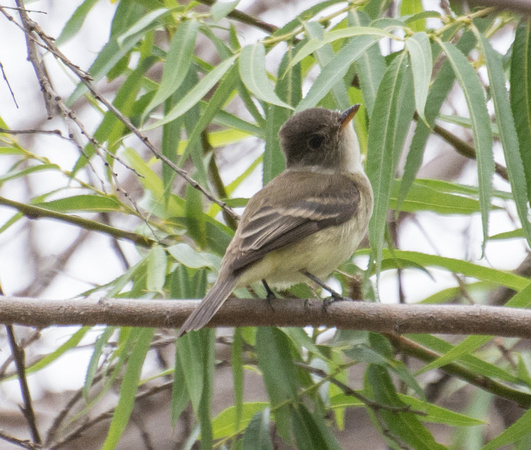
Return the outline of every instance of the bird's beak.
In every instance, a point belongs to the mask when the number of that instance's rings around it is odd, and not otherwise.
[[[341,114],[339,118],[340,122],[340,130],[342,130],[349,124],[356,114],[359,109],[361,105],[362,104],[355,104],[346,110],[342,113]]]

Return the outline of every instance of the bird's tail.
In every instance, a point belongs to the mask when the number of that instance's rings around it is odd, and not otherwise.
[[[205,326],[211,319],[219,309],[228,297],[235,287],[237,282],[238,278],[233,276],[218,278],[218,280],[204,298],[197,308],[192,313],[184,323],[180,329],[177,337],[180,337],[190,331],[197,330]]]

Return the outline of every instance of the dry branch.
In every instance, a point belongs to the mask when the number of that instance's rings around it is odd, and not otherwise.
[[[461,335],[492,335],[510,337],[531,338],[531,310],[503,307],[484,306],[430,305],[393,305],[348,301],[332,303],[325,311],[322,301],[313,299],[276,299],[271,302],[272,309],[264,299],[229,299],[208,326],[217,327],[256,326],[322,326],[373,331],[393,334],[426,333]],[[182,300],[96,299],[49,300],[15,297],[2,297],[0,301],[0,323],[25,325],[38,327],[76,325],[92,325],[103,324],[119,326],[178,328],[197,305],[198,301]]]

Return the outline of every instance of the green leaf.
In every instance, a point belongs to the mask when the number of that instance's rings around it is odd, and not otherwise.
[[[197,104],[227,72],[233,64],[238,55],[235,55],[223,61],[209,72],[164,118],[146,127],[145,130],[150,130],[170,122],[184,114]]]
[[[146,30],[158,25],[158,20],[165,15],[172,11],[165,8],[161,8],[142,17],[121,34],[112,37],[100,52],[91,66],[89,72],[95,83],[107,75],[111,69],[115,67],[120,61],[145,35]],[[88,89],[84,84],[80,83],[76,88],[67,101],[67,105],[70,106],[81,96],[86,93]]]
[[[377,270],[379,270],[382,255],[384,231],[386,226],[388,209],[397,165],[414,110],[414,105],[411,79],[406,75],[407,55],[404,51],[391,63],[382,80],[379,87],[370,123],[366,171],[371,183],[374,193],[374,207],[369,229],[369,237],[375,257]]]
[[[340,83],[352,64],[358,60],[364,53],[368,49],[378,42],[369,36],[361,36],[354,39],[344,47],[323,67],[306,96],[298,105],[295,112],[299,112],[309,108],[314,107],[324,98],[337,83]]]
[[[184,80],[190,67],[199,26],[198,22],[194,20],[190,20],[182,23],[173,37],[167,54],[160,85],[154,96],[144,112],[144,117],[155,107],[171,96],[179,87]]]
[[[146,258],[147,262],[147,290],[150,292],[154,292],[163,293],[163,290],[166,278],[167,258],[165,250],[161,246],[157,245],[150,249]]]
[[[4,182],[8,181],[23,177],[25,177],[30,174],[42,171],[53,170],[58,170],[59,166],[55,164],[38,164],[40,165],[31,166],[26,168],[19,171],[12,171],[8,172],[3,175],[0,175],[0,187]]]
[[[169,254],[176,260],[187,267],[194,268],[208,267],[212,268],[216,267],[211,256],[207,253],[197,251],[185,243],[179,243],[166,248]]]
[[[492,177],[494,173],[494,160],[492,150],[493,141],[489,115],[486,107],[485,98],[480,80],[475,70],[461,51],[449,43],[438,40],[439,44],[445,53],[454,71],[457,80],[464,94],[468,107],[471,120],[477,157],[480,194],[479,198],[482,216],[483,238],[483,248],[488,238],[488,224],[492,193]]]
[[[292,348],[288,339],[282,331],[276,328],[265,328],[261,327],[257,329],[256,338],[256,350],[258,361],[258,365],[263,375],[264,382],[271,404],[275,408],[275,417],[277,426],[279,433],[285,440],[289,440],[291,424],[289,403],[297,401],[297,390],[298,386],[297,379],[297,369],[294,363],[292,355]]]
[[[407,39],[405,44],[411,59],[411,68],[413,75],[415,98],[416,109],[420,117],[425,121],[425,107],[431,79],[432,67],[432,55],[430,43],[428,36],[425,32],[419,32]]]
[[[339,444],[329,428],[324,424],[322,419],[319,415],[319,410],[313,416],[304,404],[301,403],[292,409],[293,426],[293,430],[297,443],[298,449],[319,450],[326,450],[330,449],[341,450]]]
[[[120,202],[115,196],[89,195],[79,195],[45,202],[36,203],[35,206],[39,206],[51,210],[61,212],[72,212],[76,211],[83,212],[112,212],[119,211],[123,208]]]
[[[82,26],[86,17],[98,0],[85,0],[76,10],[67,22],[63,28],[59,36],[55,42],[56,46],[60,46],[69,40],[78,33]]]
[[[483,445],[482,450],[492,450],[501,448],[509,444],[513,443],[522,438],[531,432],[531,410],[528,410],[515,422],[495,438],[490,441],[484,446]]]
[[[440,214],[470,214],[479,212],[479,203],[476,199],[439,191],[426,185],[418,183],[414,183],[409,190],[406,198],[402,203],[400,207],[400,211],[411,212],[426,210],[436,212]],[[394,183],[389,206],[393,209],[397,210],[398,196],[400,194],[402,181]]]
[[[421,165],[425,147],[432,130],[433,125],[442,105],[447,97],[454,83],[455,77],[451,66],[449,62],[445,60],[430,90],[425,108],[425,116],[428,126],[421,120],[417,121],[417,124],[407,157],[399,193],[397,200],[398,209],[406,197],[408,191],[414,181],[418,171]],[[475,35],[471,32],[465,32],[457,45],[459,49],[466,54],[475,46]]]
[[[269,416],[269,403],[265,402],[250,402],[242,404],[240,423],[236,429],[235,427],[237,420],[238,412],[236,406],[230,406],[222,411],[213,419],[212,423],[214,435],[214,439],[221,439],[232,436],[243,431],[254,419],[257,413],[266,412]]]
[[[504,70],[500,56],[492,47],[488,40],[483,36],[480,33],[478,39],[484,53],[490,82],[491,94],[493,100],[496,119],[498,126],[500,139],[503,149],[513,196],[518,213],[528,243],[531,247],[531,223],[528,218],[527,197],[526,188],[522,182],[525,178],[523,163],[519,150],[519,144],[512,113],[508,94],[505,83]]]
[[[345,39],[360,36],[367,36],[379,38],[386,37],[392,39],[398,39],[394,35],[379,28],[359,26],[356,26],[332,31],[325,33],[322,39],[312,38],[297,52],[287,68],[287,71],[296,64],[300,62],[305,58],[319,49],[326,45],[334,42],[340,39]]]
[[[444,449],[445,447],[437,443],[429,432],[420,422],[418,418],[415,414],[408,412],[400,412],[396,413],[385,409],[380,409],[376,412],[370,413],[373,418],[373,422],[380,426],[380,422],[374,420],[374,415],[378,414],[384,421],[387,426],[387,430],[395,439],[388,441],[396,444],[396,438],[407,444],[407,446],[418,450],[427,450]],[[367,371],[366,386],[368,391],[372,391],[374,400],[381,404],[398,407],[405,407],[406,405],[399,397],[393,384],[390,376],[384,367],[371,364]]]
[[[140,378],[141,371],[154,334],[154,329],[148,328],[134,330],[134,332],[138,336],[132,352],[129,357],[125,373],[120,386],[120,398],[114,412],[106,439],[103,445],[103,450],[111,450],[115,448],[129,420],[134,404]]]
[[[297,401],[297,370],[295,365],[291,356],[291,347],[287,336],[280,330],[276,328],[263,327],[259,327],[257,331],[256,342],[256,348],[258,359],[258,364],[263,373],[264,381],[273,407],[286,400]]]
[[[374,103],[377,93],[379,85],[386,69],[385,59],[381,54],[379,46],[372,46],[366,50],[356,63],[356,72],[359,78],[364,101],[363,102],[369,116],[371,116],[373,111]],[[369,24],[370,20],[364,12],[355,10],[350,12],[348,17],[349,23],[359,26],[365,26]]]
[[[421,0],[409,0],[400,2],[400,16],[413,16],[417,15],[419,16],[424,13],[434,13],[431,11],[424,12],[422,2]],[[422,19],[416,19],[413,25],[410,25],[410,28],[415,31],[425,31],[426,28],[425,23],[424,16],[421,16]],[[410,23],[407,20],[406,23]]]
[[[531,18],[527,17],[522,19],[516,30],[511,58],[510,83],[511,87],[510,94],[510,99],[516,130],[518,136],[520,156],[524,168],[528,201],[531,202]]]
[[[501,285],[519,291],[525,288],[529,282],[527,278],[508,272],[474,264],[470,262],[456,259],[410,251],[393,250],[393,252],[384,249],[382,253],[383,258],[391,258],[395,257],[400,259],[409,260],[424,267],[440,267],[454,273],[458,273],[481,280],[492,282],[496,285]],[[371,250],[358,250],[355,254],[368,254]]]
[[[244,381],[244,363],[243,334],[241,328],[235,328],[232,347],[232,356],[231,360],[232,364],[232,375],[233,379],[235,419],[233,428],[235,433],[240,428],[243,415],[243,403]]]
[[[241,78],[248,90],[258,98],[268,103],[290,109],[294,109],[291,106],[280,99],[275,92],[268,78],[265,63],[265,47],[261,42],[243,47],[241,51],[239,63],[239,70]]]
[[[181,161],[185,161],[192,150],[194,145],[199,141],[201,134],[212,120],[218,114],[229,98],[237,84],[237,67],[233,66],[227,73],[210,99],[206,107],[201,113],[199,119],[190,134],[186,144],[186,148],[181,157]],[[209,141],[213,147],[222,145],[215,140],[217,135],[214,132],[209,135]],[[235,130],[230,130],[233,134]]]
[[[472,355],[468,354],[462,356],[460,362],[463,366],[483,377],[500,379],[509,383],[522,384],[522,380],[505,370]],[[418,343],[438,353],[446,353],[454,346],[446,341],[433,335],[429,335],[425,334],[421,335],[417,334],[411,334],[407,337]]]
[[[217,22],[224,18],[236,8],[240,1],[241,0],[233,0],[235,1],[224,2],[220,1],[216,1],[212,6],[210,12],[213,22]]]
[[[87,404],[89,400],[89,392],[93,381],[97,371],[99,361],[103,353],[103,348],[108,342],[108,341],[116,331],[116,327],[108,326],[98,337],[95,342],[93,352],[90,359],[85,378],[85,382],[83,388],[83,395]]]
[[[264,410],[256,412],[245,431],[243,438],[243,449],[272,450],[274,449],[270,434],[270,408],[265,408]]]
[[[92,329],[92,327],[83,327],[78,330],[63,344],[58,348],[44,357],[34,364],[26,368],[26,372],[27,374],[36,372],[44,368],[56,360],[65,353],[70,350],[76,347],[88,331]]]
[[[493,336],[485,336],[477,335],[475,336],[468,336],[460,343],[443,355],[422,368],[421,373],[441,367],[458,359],[463,355],[470,354],[493,339]],[[527,286],[511,298],[505,305],[505,307],[522,308],[528,308],[531,303],[531,282]]]

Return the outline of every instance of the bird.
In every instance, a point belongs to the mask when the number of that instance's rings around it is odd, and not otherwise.
[[[180,328],[178,337],[206,326],[235,288],[244,287],[263,280],[269,296],[272,292],[268,286],[284,289],[309,279],[324,280],[343,262],[350,258],[367,232],[373,206],[373,193],[370,182],[363,169],[358,141],[351,122],[361,105],[357,104],[343,111],[315,108],[306,109],[291,116],[279,130],[279,139],[286,161],[286,169],[268,183],[249,200],[234,236],[222,260],[217,281]]]

